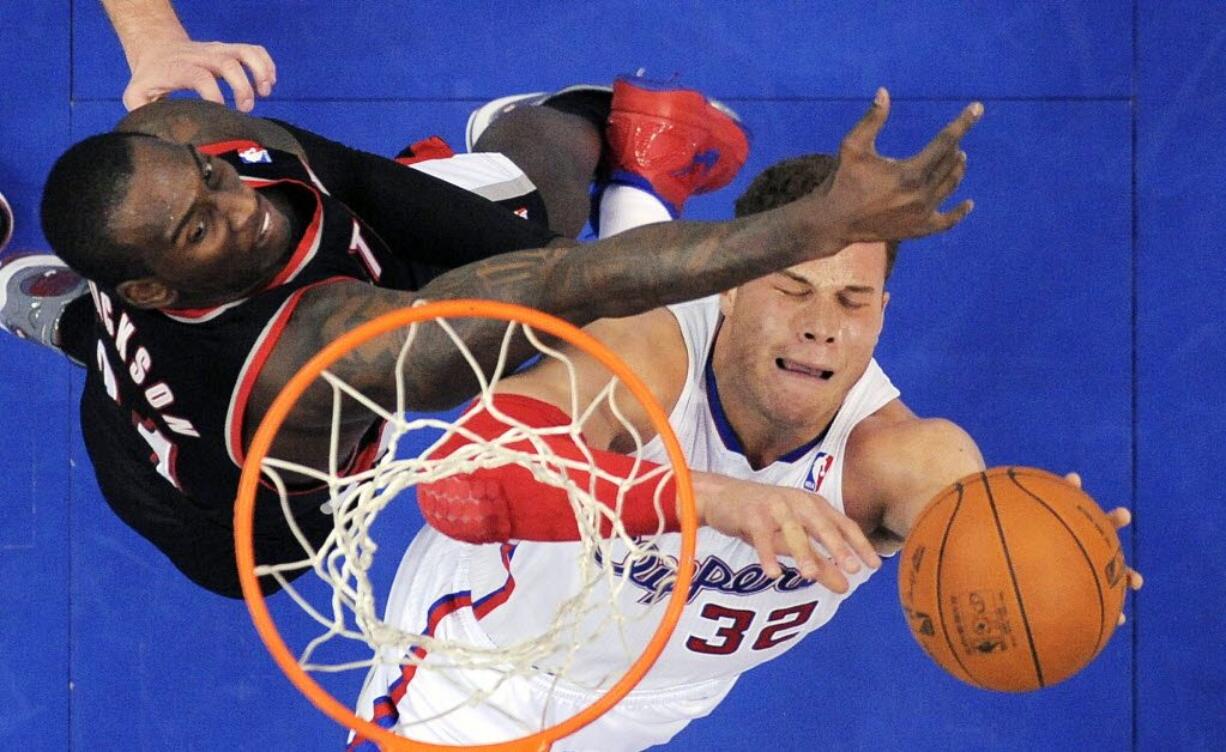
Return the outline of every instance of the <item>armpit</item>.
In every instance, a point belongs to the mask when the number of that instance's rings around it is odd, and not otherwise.
[[[880,527],[878,530],[872,533],[867,536],[870,543],[878,554],[882,556],[892,556],[898,552],[902,547],[904,539],[884,527]]]

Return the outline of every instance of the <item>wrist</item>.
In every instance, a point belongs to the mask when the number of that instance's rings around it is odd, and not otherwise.
[[[696,483],[693,496],[698,528],[705,525],[704,511],[705,505],[702,500],[702,497],[698,491]],[[683,512],[681,500],[681,496],[679,493],[675,495],[675,518],[679,520],[683,519]]]
[[[782,206],[779,211],[789,211],[786,222],[803,247],[802,258],[796,263],[834,255],[851,243],[848,220],[824,194],[812,195],[804,199]]]
[[[710,501],[720,493],[727,483],[728,478],[705,472],[691,471],[695,508],[699,527],[707,525],[707,516],[710,511]],[[678,497],[678,517],[680,517],[680,501]]]
[[[150,49],[164,44],[190,41],[188,34],[179,20],[168,0],[164,2],[145,3],[135,8],[128,5],[119,6],[112,0],[103,0],[103,4],[118,37],[130,68],[134,68],[147,54]]]
[[[130,69],[134,71],[140,65],[154,52],[168,45],[192,41],[181,26],[176,23],[159,23],[143,24],[130,35],[120,35],[120,40]]]

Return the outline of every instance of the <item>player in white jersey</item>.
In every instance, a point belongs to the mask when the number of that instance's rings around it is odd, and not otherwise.
[[[830,258],[802,264],[715,296],[624,319],[598,321],[587,328],[639,374],[666,410],[695,478],[700,514],[696,569],[685,610],[667,647],[643,681],[615,708],[557,746],[565,750],[635,750],[666,742],[693,719],[710,713],[745,670],[781,654],[833,617],[838,606],[880,563],[874,552],[895,553],[923,506],[939,488],[985,466],[974,440],[952,421],[916,417],[872,357],[889,297],[884,288],[898,244],[861,242]],[[567,587],[578,544],[524,541],[472,546],[429,527],[417,536],[403,560],[387,608],[387,620],[403,628],[487,646],[508,645],[540,631]],[[502,711],[466,707],[419,725],[412,722],[460,705],[469,692],[495,678],[476,672],[405,672],[396,664],[372,672],[357,710],[389,727],[409,727],[414,739],[454,744],[497,741],[525,733],[512,716],[557,723],[592,702],[591,690],[619,661],[621,646],[608,641],[583,647],[563,681],[545,674],[506,681],[488,702]],[[488,541],[489,530],[457,530],[433,504],[449,505],[446,514],[505,504],[499,515],[524,515],[516,506],[548,507],[549,490],[506,470],[475,473],[498,482],[492,497],[488,482],[467,501],[458,493],[469,477],[451,481],[440,495],[425,489],[419,495],[426,517],[452,536]],[[562,361],[546,360],[541,366],[501,382],[495,404],[502,412],[535,426],[565,424],[572,390]],[[763,172],[737,204],[738,216],[763,211],[793,200],[823,183],[834,160],[814,155],[781,163]],[[663,608],[657,584],[669,569],[647,562],[634,566],[619,606],[630,618],[630,640],[645,644],[655,619],[635,621],[644,611]],[[592,451],[626,448],[625,427],[605,407],[584,422],[583,435]],[[563,351],[578,371],[578,404],[587,405],[608,379],[602,365],[576,347]],[[643,408],[633,400],[621,400],[628,421],[648,442],[642,457],[664,463],[665,453]],[[482,435],[496,436],[504,424],[492,418],[464,424]],[[660,556],[678,553],[679,534],[659,538]],[[1127,524],[1126,511],[1115,511],[1117,524]]]
[[[689,604],[665,654],[631,696],[571,743],[594,749],[639,748],[668,740],[693,717],[707,714],[731,687],[738,673],[785,651],[832,616],[839,603],[880,564],[860,529],[878,533],[883,550],[891,550],[899,537],[879,531],[881,512],[859,504],[855,525],[843,514],[846,459],[881,422],[913,418],[897,399],[898,393],[871,357],[885,306],[886,245],[856,245],[824,263],[804,265],[725,294],[589,327],[641,375],[667,409],[691,468],[700,472],[698,487],[708,526],[700,531],[698,561]],[[575,562],[574,544],[520,542],[508,567],[506,547],[468,545],[428,528],[415,539],[388,604],[388,620],[410,629],[436,623],[436,635],[464,634],[480,643],[506,644],[539,631],[566,584],[558,579]],[[840,558],[840,567],[829,566],[809,549],[792,552],[800,563],[778,564],[771,552],[773,529],[749,529],[748,500],[793,508],[796,522]],[[412,678],[407,690],[390,691],[402,676],[395,666],[369,683],[360,708],[368,713],[380,695],[399,700],[397,715],[424,717],[450,705],[452,679],[433,681],[425,671]],[[568,406],[566,375],[547,364],[503,383],[500,409]],[[948,423],[918,421],[925,438],[956,445],[949,464],[913,494],[923,500],[946,481],[983,466],[977,448],[965,433]],[[515,737],[515,727],[493,719],[472,719],[461,711],[413,729],[413,737],[452,743]],[[652,593],[667,568],[638,565],[622,605],[629,614],[664,607]],[[588,645],[569,677],[578,686],[594,684],[620,658],[620,645]],[[593,449],[615,450],[622,439],[610,414],[585,423],[585,436]],[[580,404],[605,382],[603,371],[579,351],[566,351],[580,373]],[[498,600],[512,578],[518,585],[501,606],[453,609],[447,594],[465,592]],[[560,719],[582,707],[585,693],[575,692],[576,707],[568,707],[554,696],[548,707]],[[630,421],[646,439],[653,435],[649,420],[630,406]],[[658,437],[645,448],[645,459],[666,460]],[[645,643],[655,619],[637,620],[635,637]],[[661,554],[676,553],[678,534],[661,539]],[[812,174],[802,193],[824,180],[828,160],[818,160],[824,172]],[[744,202],[761,192],[779,168],[753,187]],[[515,406],[513,394],[534,398]],[[811,159],[795,163],[812,173]],[[530,587],[549,580],[548,589]]]

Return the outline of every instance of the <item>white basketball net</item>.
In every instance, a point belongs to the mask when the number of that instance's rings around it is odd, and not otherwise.
[[[503,683],[517,676],[544,676],[563,685],[594,691],[610,686],[642,652],[647,617],[658,620],[661,609],[639,608],[629,615],[624,604],[664,601],[676,577],[675,560],[660,554],[655,541],[663,532],[663,501],[660,492],[672,474],[671,466],[642,467],[643,441],[617,405],[617,380],[611,377],[594,399],[580,404],[575,365],[564,353],[542,342],[531,328],[518,323],[507,324],[494,373],[486,375],[446,319],[411,324],[396,366],[398,404],[390,412],[326,370],[323,375],[333,391],[333,426],[329,473],[268,457],[262,464],[265,479],[279,491],[282,509],[305,554],[297,561],[256,567],[257,575],[272,576],[322,631],[298,652],[298,661],[306,671],[329,672],[387,667],[389,661],[455,676],[479,671],[482,682],[464,683],[465,700],[425,718],[399,718],[398,731],[413,738],[413,728],[467,705],[486,704]],[[384,617],[384,594],[375,591],[368,574],[379,550],[375,528],[381,512],[392,503],[415,503],[404,491],[451,476],[511,464],[527,468],[537,482],[565,490],[580,533],[577,543],[539,544],[573,548],[576,588],[557,595],[554,617],[540,633],[496,647],[421,633],[425,623],[389,623]],[[421,326],[442,326],[481,384],[478,399],[490,413],[512,427],[489,441],[464,427],[468,412],[454,423],[429,416],[410,417],[405,410],[404,370],[412,365],[413,346]],[[491,402],[494,390],[506,372],[508,347],[520,331],[540,354],[564,365],[569,378],[570,405],[560,406],[573,418],[569,424],[542,430],[531,428],[498,411]],[[356,401],[385,423],[385,451],[372,469],[346,477],[341,474],[345,453],[337,437],[342,401],[349,421]],[[598,469],[580,435],[589,416],[606,406],[633,439],[634,471],[625,479]],[[333,530],[322,545],[314,549],[291,514],[289,489],[282,473],[287,471],[319,480],[329,488]],[[619,517],[627,493],[633,484],[655,483],[657,518],[661,521],[655,535],[631,537]],[[599,643],[604,651],[615,639],[625,660],[595,670],[585,665],[581,682],[571,683],[586,646]],[[397,457],[397,448],[413,431],[441,430],[444,434],[418,457]],[[640,589],[627,592],[632,571],[669,566],[667,575],[656,580],[654,601]],[[556,455],[542,439],[550,435],[569,435],[588,461],[581,463]],[[398,529],[378,531],[387,555],[399,561],[414,533]],[[316,597],[314,603],[288,576],[308,569],[300,583],[312,575],[331,587],[331,599]],[[441,460],[425,458],[456,433],[471,442]],[[616,503],[611,507],[595,499],[597,479],[616,485]],[[582,488],[565,473],[568,468],[588,472],[590,481]],[[525,735],[541,729],[539,717],[518,719]],[[532,450],[511,447],[527,441]]]

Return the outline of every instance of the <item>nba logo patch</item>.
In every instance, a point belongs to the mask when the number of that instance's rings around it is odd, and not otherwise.
[[[238,156],[243,162],[248,164],[259,163],[272,163],[271,157],[266,149],[253,146],[238,152]]]
[[[819,452],[814,459],[811,465],[803,486],[805,490],[812,492],[818,492],[827,474],[832,466],[834,461],[834,457],[824,452]]]

